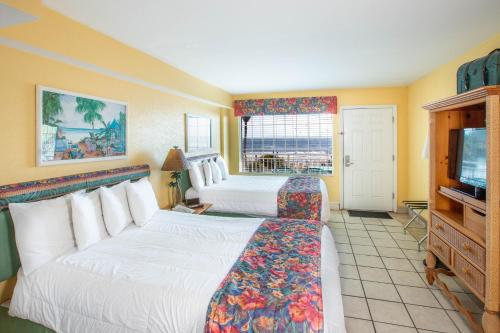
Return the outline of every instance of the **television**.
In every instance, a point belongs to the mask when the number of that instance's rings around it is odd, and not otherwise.
[[[456,180],[463,184],[470,185],[456,189],[479,199],[483,199],[485,195],[486,185],[486,128],[463,128],[461,129],[454,129],[450,130],[449,140],[448,171],[448,177]]]

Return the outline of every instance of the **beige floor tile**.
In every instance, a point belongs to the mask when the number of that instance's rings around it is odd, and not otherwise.
[[[352,247],[353,253],[357,254],[370,255],[376,256],[379,254],[374,246],[364,245],[359,245],[355,244],[357,245],[352,245]]]
[[[391,234],[394,233],[404,234],[405,231],[404,230],[403,226],[386,226],[386,230],[390,232]]]
[[[417,328],[425,329],[433,331],[448,333],[460,333],[456,327],[451,320],[445,311],[446,310],[433,308],[414,305],[407,305],[408,312],[409,312]]]
[[[384,262],[386,268],[389,269],[395,270],[408,271],[415,272],[415,269],[411,262],[407,259],[401,258],[392,258],[382,257],[382,261]]]
[[[377,322],[374,322],[375,327],[377,333],[417,333],[417,330],[414,328],[407,327]]]
[[[329,224],[331,225],[333,229],[346,229],[345,224],[346,223],[333,223]]]
[[[334,236],[335,243],[349,243],[349,237],[346,235],[341,235],[337,234],[334,230],[333,234],[333,238]]]
[[[383,247],[387,247],[398,248],[399,247],[397,243],[393,240],[392,239],[378,238],[373,238],[373,243],[377,246]]]
[[[484,312],[476,303],[472,298],[472,297],[465,293],[453,292],[456,297],[460,300],[463,306],[473,313],[480,314]],[[432,290],[433,294],[438,300],[442,307],[448,310],[455,310],[454,306],[451,303],[445,295],[439,290]]]
[[[372,321],[367,320],[358,319],[354,318],[350,318],[346,317],[345,320],[346,328],[346,332],[349,333],[375,333],[375,332]]]
[[[414,237],[408,233],[395,233],[391,232],[391,235],[394,239],[401,240],[416,241]]]
[[[365,224],[365,226],[366,230],[373,231],[379,231],[383,232],[386,231],[386,227],[382,225],[377,225]]]
[[[387,226],[399,226],[403,225],[399,222],[393,219],[385,219],[381,220],[382,223]]]
[[[344,313],[345,316],[354,318],[371,320],[370,312],[369,312],[367,303],[365,298],[359,297],[347,296],[343,295],[342,298]]]
[[[426,251],[420,251],[408,249],[404,249],[402,250],[408,259],[422,260],[425,259],[426,253]]]
[[[419,287],[425,288],[426,286],[420,275],[416,272],[409,272],[403,271],[389,270],[389,273],[392,280],[396,285],[401,285]]]
[[[410,240],[396,240],[397,244],[403,249],[414,250],[418,250],[418,246],[416,241]]]
[[[344,278],[355,279],[360,279],[357,267],[353,265],[340,265],[339,269],[340,277]]]
[[[355,265],[355,262],[353,254],[345,253],[338,253],[340,264],[353,265]]]
[[[383,300],[398,302],[402,302],[395,287],[393,284],[376,282],[366,281],[362,281],[362,282],[366,297],[369,298]]]
[[[418,273],[419,272],[424,273],[425,271],[425,267],[422,260],[418,260],[412,259],[410,261]]]
[[[362,222],[366,225],[364,226],[371,225],[378,225],[382,226],[383,225],[381,221],[377,219],[367,219],[369,220],[365,220]]]
[[[361,237],[351,236],[350,238],[349,236],[350,242],[351,244],[362,245],[374,245],[371,239],[366,237]]]
[[[441,308],[440,304],[436,299],[430,289],[424,288],[420,288],[416,287],[406,286],[397,285],[396,287],[404,303],[418,305]]]
[[[386,269],[382,268],[362,267],[358,267],[359,272],[361,280],[367,281],[380,282],[387,283],[391,283],[391,280],[388,273]]]
[[[355,259],[358,266],[372,267],[379,268],[384,268],[384,265],[380,257],[376,256],[371,256],[365,255],[355,254]]]
[[[369,237],[369,235],[367,231],[361,230],[356,230],[348,229],[348,235],[350,236],[365,237]]]
[[[392,239],[389,232],[373,231],[368,231],[369,234],[371,238],[376,239],[374,238],[388,239]]]
[[[405,254],[398,248],[376,247],[381,257],[401,258],[406,258]]]
[[[341,289],[342,295],[364,297],[364,294],[360,280],[351,279],[347,279],[341,278]]]
[[[350,244],[346,244],[341,243],[337,244],[336,243],[337,252],[348,253],[352,253],[352,249]]]
[[[413,327],[413,324],[403,304],[399,303],[378,300],[368,299],[369,308],[373,319],[375,321],[405,326]]]
[[[362,224],[354,224],[350,223],[352,224],[345,224],[346,228],[346,229],[351,230],[365,230],[365,226]]]
[[[345,229],[332,229],[332,234],[335,235],[340,235],[347,236],[348,234],[347,235],[347,230]]]

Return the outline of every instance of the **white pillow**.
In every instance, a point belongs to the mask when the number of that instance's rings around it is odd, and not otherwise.
[[[26,276],[46,263],[55,259],[75,248],[75,243],[71,224],[69,199],[65,196],[54,199],[39,201],[31,203],[13,203],[9,204],[9,208],[13,221],[15,233],[15,239],[23,271]]]
[[[126,187],[131,181],[126,181],[109,188],[103,187],[100,188],[100,195],[104,219],[107,231],[112,236],[114,236],[121,232],[124,228],[132,222],[132,218],[129,209],[126,191]]]
[[[159,210],[159,208],[152,185],[147,178],[143,178],[137,182],[128,184],[126,189],[129,204],[133,219],[136,225],[141,226],[145,225],[151,218],[155,212]]]
[[[220,183],[222,180],[221,170],[220,169],[213,159],[210,159],[210,165],[212,173],[213,182],[216,184]]]
[[[228,168],[223,158],[219,156],[218,155],[216,162],[220,169],[222,177],[223,180],[227,180],[229,177],[229,173]]]
[[[190,168],[189,171],[190,180],[193,187],[196,191],[200,191],[205,185],[205,181],[200,170],[200,166],[199,163],[192,163]]]
[[[210,166],[209,162],[206,162],[202,164],[205,178],[205,182],[206,186],[210,186],[213,185],[212,171]]]
[[[76,243],[79,250],[83,250],[87,248],[91,245],[100,241],[108,237],[104,222],[100,199],[98,191],[93,191],[89,193],[76,193],[71,196],[71,200],[72,218]]]

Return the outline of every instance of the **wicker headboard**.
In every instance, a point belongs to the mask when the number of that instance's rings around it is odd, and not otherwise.
[[[133,166],[67,176],[0,186],[0,282],[15,276],[20,266],[20,262],[15,243],[14,230],[12,220],[8,208],[8,204],[12,203],[36,201],[48,199],[64,195],[78,190],[87,189],[93,189],[102,186],[109,186],[127,180],[136,180],[150,175],[150,169],[148,165]]]

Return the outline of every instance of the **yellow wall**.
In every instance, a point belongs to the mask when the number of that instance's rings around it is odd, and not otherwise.
[[[428,160],[421,157],[421,152],[425,142],[428,126],[428,114],[421,106],[427,103],[456,94],[456,72],[459,66],[465,62],[472,60],[485,55],[495,48],[500,48],[500,32],[471,50],[458,58],[440,67],[429,74],[411,84],[408,88],[408,155],[410,162],[408,165],[408,198],[415,199],[428,199]]]
[[[277,93],[242,95],[234,96],[233,99],[271,98],[290,97],[332,96],[333,95],[338,97],[338,110],[344,106],[375,105],[396,105],[397,109],[398,149],[397,148],[398,160],[398,180],[397,197],[399,203],[407,197],[407,181],[408,159],[406,147],[408,142],[407,129],[407,87],[396,87],[392,88],[347,89],[339,89],[308,91]],[[334,172],[333,176],[326,176],[322,177],[327,185],[329,193],[329,198],[331,202],[339,202],[340,198],[339,169],[339,161],[341,160],[339,142],[339,117],[337,114],[334,118]],[[229,127],[230,147],[230,159],[231,173],[238,173],[239,166],[238,119],[231,114]]]
[[[220,149],[219,139],[228,131],[220,127],[222,112],[220,107],[165,93],[136,84],[125,81],[4,46],[0,46],[0,138],[2,152],[0,166],[0,184],[5,184],[142,163],[149,163],[152,169],[152,181],[162,207],[170,203],[167,188],[168,174],[159,171],[168,149],[174,145],[184,146],[184,113],[207,114],[215,120],[215,151]],[[129,109],[129,158],[125,160],[44,167],[36,167],[35,150],[35,88],[37,84],[127,102]],[[41,48],[109,69],[200,98],[224,105],[231,105],[231,96],[225,92],[142,53],[81,25],[41,6],[39,1],[1,1],[7,4],[39,17],[38,21],[0,30],[0,36]]]

